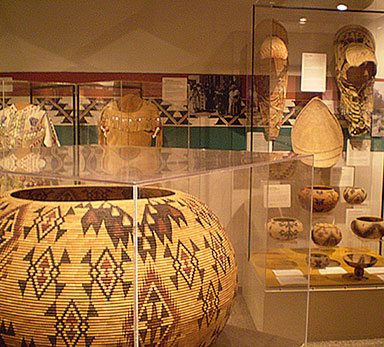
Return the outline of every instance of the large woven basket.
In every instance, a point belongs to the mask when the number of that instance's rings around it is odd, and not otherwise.
[[[316,167],[332,167],[339,159],[343,149],[343,135],[341,127],[337,119],[321,99],[314,97],[308,102],[298,115],[293,127],[291,135],[291,139],[293,151],[298,154],[308,155],[313,154],[313,165]],[[312,160],[304,158],[302,161],[308,165],[312,165]]]
[[[116,187],[69,186],[65,187],[41,187],[15,191],[4,196],[0,201],[0,316],[0,346],[134,346],[134,326],[138,334],[140,346],[209,346],[226,324],[235,296],[237,271],[233,249],[220,223],[208,207],[194,197],[178,191],[155,188],[140,189],[137,207],[137,250],[138,278],[137,285],[138,311],[134,309],[134,206],[131,187]],[[139,324],[135,326],[135,313]]]

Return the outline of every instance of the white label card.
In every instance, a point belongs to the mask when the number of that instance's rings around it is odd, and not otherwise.
[[[182,110],[183,110],[185,105],[189,102],[187,101],[188,97],[188,87],[187,78],[178,78],[164,77],[162,80],[162,99],[166,102],[172,105],[176,106]]]
[[[283,269],[279,270],[272,270],[275,275],[278,282],[282,285],[299,284],[303,284],[304,286],[307,282],[307,279],[303,276],[303,272],[301,270],[297,269]]]
[[[277,276],[303,276],[303,272],[301,270],[297,269],[274,269],[276,270],[272,270],[276,277]]]
[[[348,208],[344,211],[346,211],[346,218],[345,222],[348,227],[349,227],[353,219],[357,218],[358,217],[366,215],[370,215],[370,209],[364,208]]]
[[[340,186],[345,187],[354,185],[354,176],[355,168],[353,167],[335,167],[331,168],[331,185],[334,186]]]
[[[301,91],[306,92],[326,92],[326,78],[327,56],[325,53],[302,53],[301,81]]]
[[[268,152],[269,147],[269,143],[265,140],[264,135],[264,133],[258,132],[248,132],[247,135],[247,150],[251,150],[259,152]]]
[[[277,276],[276,278],[280,285],[298,285],[298,284],[302,285],[306,285],[308,281],[305,277],[301,276],[291,276],[293,277],[287,276]]]
[[[370,156],[371,146],[371,140],[351,140],[349,138],[347,143],[346,164],[349,166],[370,166],[370,162],[371,154]]]
[[[320,269],[318,270],[320,274],[324,275],[337,274],[343,274],[347,273],[347,271],[341,267],[326,267],[328,268]]]
[[[291,184],[271,184],[264,186],[264,208],[282,208],[291,207]]]
[[[370,274],[383,274],[384,276],[384,267],[369,267],[371,268],[366,268],[365,271],[366,272]]]

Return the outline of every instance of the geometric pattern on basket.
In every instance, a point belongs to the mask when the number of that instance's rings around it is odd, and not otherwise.
[[[61,338],[64,342],[66,346],[76,346],[82,336],[84,338],[85,346],[90,347],[95,337],[86,335],[89,328],[88,318],[99,316],[91,302],[86,312],[81,312],[73,298],[71,299],[63,311],[64,312],[59,313],[59,308],[57,308],[56,301],[51,305],[45,313],[45,317],[53,317],[55,320],[55,325],[56,335],[50,335],[46,337],[50,340],[52,346],[56,346],[58,338]]]
[[[181,336],[177,336],[175,332],[179,325],[181,316],[168,290],[152,267],[148,267],[145,273],[138,292],[138,329],[139,345],[144,347],[159,346],[175,346],[177,339]],[[117,346],[133,346],[134,342],[134,320],[133,307],[131,307],[122,325],[123,341],[119,341]]]
[[[138,250],[142,259],[145,263],[148,253],[155,262],[158,254],[157,253],[156,235],[162,244],[165,245],[165,238],[172,243],[172,235],[173,229],[171,219],[181,228],[181,222],[182,220],[186,226],[187,222],[181,211],[170,204],[170,203],[175,201],[171,199],[163,199],[161,203],[152,203],[148,202],[145,206],[141,223],[139,221]]]
[[[86,234],[88,230],[92,227],[97,236],[102,225],[104,225],[113,244],[116,249],[120,240],[126,248],[128,245],[129,237],[132,237],[133,223],[133,218],[120,208],[109,203],[96,208],[93,207],[91,203],[87,204],[88,210],[81,219],[81,222],[84,235]],[[84,208],[81,203],[77,208]]]
[[[0,244],[1,244],[8,239],[12,232],[17,216],[18,213],[20,209],[19,208],[15,208],[10,211],[5,215],[2,216],[2,219],[0,223]],[[2,207],[3,205],[5,209],[10,205],[6,204],[7,205],[2,204]]]
[[[0,320],[5,322],[4,331],[14,331],[15,337],[0,331],[0,346],[104,346],[108,342],[117,346],[133,346],[134,318],[133,311],[133,272],[132,253],[134,249],[133,229],[134,223],[129,205],[125,203],[98,201],[76,201],[70,205],[66,202],[54,205],[50,199],[41,203],[33,202],[17,206],[0,204],[0,279],[2,274],[1,263],[8,251],[4,244],[12,246],[11,240],[15,238],[15,256],[7,278],[0,284],[11,292],[10,298],[4,296],[0,298],[5,305],[1,310]],[[138,280],[137,285],[139,342],[141,346],[176,346],[179,341],[196,346],[209,345],[216,337],[228,317],[229,307],[225,288],[230,287],[230,301],[234,293],[235,263],[230,245],[224,235],[220,235],[223,229],[206,207],[185,196],[180,199],[165,197],[152,199],[151,195],[140,200],[137,236],[138,256]],[[13,306],[18,313],[24,310],[29,323],[18,315],[13,317]],[[18,267],[18,276],[9,275]],[[228,274],[229,284],[224,278],[223,273]],[[7,329],[12,321],[12,330]]]
[[[171,279],[177,290],[179,288],[178,280],[180,276],[183,280],[184,279],[190,289],[192,288],[193,282],[197,272],[200,276],[200,280],[202,283],[204,276],[204,269],[199,268],[199,263],[198,258],[196,254],[200,249],[190,239],[191,245],[191,249],[188,249],[179,239],[176,254],[177,255],[173,256],[170,249],[167,244],[164,254],[164,258],[172,257],[173,261],[173,266],[177,273],[169,278]]]
[[[134,335],[133,331],[134,323],[134,319],[133,308],[131,307],[128,311],[128,312],[124,318],[124,322],[122,322],[122,327],[121,332],[122,330],[122,335],[117,341],[116,347],[129,346],[133,346],[134,344]]]
[[[219,308],[220,303],[219,294],[222,290],[222,286],[219,279],[217,283],[218,288],[215,288],[214,284],[211,280],[205,293],[202,285],[198,299],[200,301],[202,301],[202,310],[204,315],[198,319],[198,323],[200,328],[205,317],[207,326],[209,326],[212,321],[216,321],[219,315],[221,310]]]
[[[124,297],[126,297],[128,292],[132,285],[132,281],[123,281],[125,271],[123,268],[123,263],[132,261],[123,249],[121,249],[121,258],[120,262],[116,261],[109,249],[105,248],[102,253],[94,263],[92,263],[92,250],[89,250],[80,263],[85,264],[89,264],[90,268],[89,274],[91,278],[91,282],[82,284],[83,288],[91,300],[92,295],[93,285],[96,283],[98,287],[109,302],[115,289],[119,282],[121,282],[123,289]]]
[[[1,319],[0,330],[0,334],[2,335],[15,336],[15,333],[12,322],[11,322],[8,324],[7,324],[2,320]]]
[[[26,238],[33,228],[36,228],[38,242],[39,242],[49,235],[52,232],[57,231],[55,241],[57,241],[67,230],[60,227],[64,222],[64,217],[69,214],[74,214],[72,208],[69,209],[65,216],[63,216],[61,210],[60,206],[56,206],[46,211],[45,206],[33,212],[39,215],[34,219],[32,227],[24,227],[24,238]]]
[[[0,263],[0,280],[7,278],[8,274],[8,267],[11,266],[14,252],[17,248],[17,242],[19,238],[22,234],[20,221],[25,211],[26,204],[12,209],[0,217],[0,256],[1,254]],[[5,210],[10,204],[1,204],[0,210]]]
[[[198,347],[201,347],[215,345],[211,343],[211,342],[216,340],[217,338],[221,333],[224,327],[232,312],[232,305],[231,305],[227,307],[224,316],[224,323],[222,323],[215,328],[215,330],[213,330],[210,336],[206,341],[211,341],[207,344],[205,343]],[[235,295],[236,297],[236,292]]]
[[[28,275],[25,280],[19,280],[19,286],[22,296],[24,295],[28,281],[31,281],[36,297],[40,300],[52,282],[55,286],[55,298],[57,299],[65,287],[65,283],[57,282],[61,272],[60,269],[61,265],[71,263],[66,250],[63,251],[60,261],[56,264],[51,247],[50,245],[35,261],[33,261],[35,249],[33,247],[23,259],[25,261],[29,261],[30,264],[26,271]]]
[[[219,277],[219,266],[223,270],[224,274],[231,268],[230,257],[224,245],[222,236],[217,233],[216,234],[210,233],[210,240],[207,240],[204,236],[205,244],[206,248],[211,248],[212,255],[215,260],[215,262],[212,267]]]
[[[146,272],[145,278],[139,290],[139,310],[138,314],[140,346],[153,346],[174,345],[171,340],[178,325],[180,320],[180,314],[170,293],[156,273],[151,267]]]
[[[207,223],[210,227],[212,220],[217,221],[217,220],[213,214],[209,211],[207,207],[199,202],[197,202],[194,198],[190,197],[182,199],[181,198],[179,204],[184,203],[196,216],[196,221],[204,228],[203,221]]]

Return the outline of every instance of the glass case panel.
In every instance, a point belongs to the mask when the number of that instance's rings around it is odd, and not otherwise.
[[[326,2],[318,5],[289,1],[282,4],[265,5],[261,3],[254,6],[253,45],[251,68],[254,82],[249,84],[249,96],[254,95],[249,103],[249,123],[253,130],[257,132],[264,132],[265,141],[269,140],[267,134],[273,127],[278,136],[271,136],[273,150],[291,150],[291,129],[309,101],[315,98],[321,99],[328,109],[339,121],[344,131],[345,137],[366,136],[379,136],[378,129],[381,117],[380,91],[383,75],[381,63],[381,48],[382,24],[384,12],[375,1],[369,7],[344,11],[339,11]],[[274,122],[278,118],[282,128],[278,128],[266,122]],[[364,72],[362,67],[358,70],[358,66],[366,66]],[[364,105],[360,108],[357,103]]]
[[[244,288],[244,295],[257,328],[268,333],[291,341],[291,345],[298,345],[305,340],[307,331],[302,318],[306,316],[307,305],[304,303],[307,298],[310,259],[310,242],[309,238],[311,226],[311,204],[304,206],[300,203],[300,192],[307,187],[311,187],[312,177],[312,167],[299,160],[289,160],[293,154],[284,155],[276,153],[271,153],[268,167],[254,168],[254,176],[263,178],[252,180],[252,194],[260,194],[264,198],[251,207],[252,223],[250,234],[249,261],[246,265],[247,284]]]
[[[381,134],[382,112],[381,82],[383,76],[381,62],[382,25],[384,13],[379,1],[347,2],[348,10],[340,11],[335,8],[336,3],[327,2],[315,3],[303,1],[295,2],[290,1],[269,3],[261,1],[254,6],[252,80],[249,85],[250,105],[250,148],[256,151],[260,148],[282,155],[286,151],[313,154],[313,185],[298,190],[298,206],[312,209],[312,219],[307,230],[310,253],[310,285],[308,327],[308,341],[380,338],[384,335],[378,322],[383,307],[379,304],[384,298],[381,234],[382,213],[383,163]],[[304,255],[286,253],[283,263],[287,267],[304,259]],[[281,310],[281,320],[290,316],[290,310]],[[367,320],[365,327],[356,324],[362,316]],[[282,127],[274,127],[273,120],[278,117]],[[270,130],[279,129],[277,136],[270,136]]]
[[[301,346],[305,341],[307,300],[297,300],[294,325],[296,332],[281,329],[281,322],[270,311],[276,304],[274,285],[269,283],[271,255],[294,246],[296,241],[282,242],[273,248],[267,232],[267,222],[270,217],[279,215],[298,216],[304,225],[309,225],[310,212],[303,212],[297,205],[298,184],[311,183],[312,168],[302,163],[303,157],[276,158],[265,153],[177,149],[149,147],[111,147],[89,145],[33,148],[28,151],[9,150],[1,156],[2,198],[0,205],[0,300],[5,303],[0,306],[0,316],[5,325],[14,327],[15,335],[1,333],[0,337],[8,344],[34,341],[35,345],[46,345],[53,341],[58,344],[74,338],[97,345],[124,344],[136,346],[160,343],[171,346],[178,342],[185,345],[241,346],[250,343],[256,345],[267,340],[281,346]],[[305,298],[308,293],[309,278],[303,266],[299,277],[305,282],[288,284],[283,290],[288,293],[292,290]],[[31,316],[25,329],[19,329],[20,317],[15,311]],[[308,238],[304,231],[296,243],[303,249],[308,249]],[[44,322],[45,330],[33,328]],[[277,263],[276,270],[287,271]],[[277,198],[278,190],[285,195]]]

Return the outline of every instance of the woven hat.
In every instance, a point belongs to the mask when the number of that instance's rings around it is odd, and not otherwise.
[[[293,151],[298,154],[307,155],[313,154],[314,158],[313,166],[324,168],[333,166],[340,158],[343,148],[343,135],[341,127],[338,120],[321,99],[315,97],[310,100],[300,112],[292,128],[291,139]],[[302,159],[305,164],[312,165],[311,159]]]
[[[264,133],[266,141],[274,140],[278,137],[283,117],[288,79],[288,39],[287,32],[281,24],[273,20],[271,21],[263,21],[258,25],[256,29],[259,38],[255,45],[257,64],[259,71],[255,80],[255,90],[257,94],[257,101],[262,121],[262,126],[264,126]]]
[[[340,111],[348,123],[348,127],[349,133],[353,136],[358,136],[370,132],[371,128],[371,118],[373,110],[373,89],[374,81],[377,70],[377,62],[375,54],[375,45],[374,38],[368,29],[360,25],[348,25],[343,27],[336,33],[334,41],[335,67],[337,85],[340,92]]]

